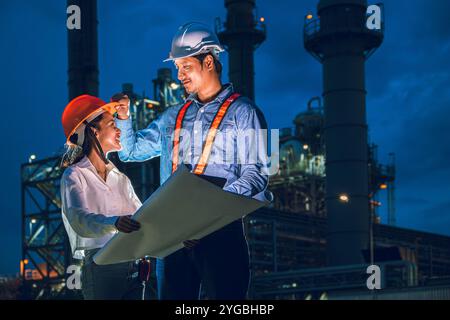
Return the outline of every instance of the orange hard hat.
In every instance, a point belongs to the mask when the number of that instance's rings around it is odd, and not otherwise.
[[[66,107],[62,115],[62,123],[67,142],[69,144],[71,143],[69,139],[73,134],[77,133],[84,137],[85,121],[90,122],[102,113],[107,112],[113,114],[117,111],[115,107],[120,104],[117,102],[105,103],[102,99],[89,95],[81,95],[70,101]],[[77,141],[77,144],[81,145],[83,141]]]

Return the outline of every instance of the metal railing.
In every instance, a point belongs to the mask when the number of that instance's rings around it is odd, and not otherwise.
[[[328,292],[355,289],[367,289],[366,285],[366,281],[369,276],[366,272],[367,264],[359,265],[306,269],[296,271],[282,272],[276,272],[254,277],[252,281],[252,292],[253,298],[262,299],[274,299],[290,296],[300,297],[312,292]],[[388,288],[411,287],[417,286],[418,282],[418,278],[417,269],[415,265],[407,261],[393,261],[377,264],[380,268],[381,278],[381,288]]]
[[[320,34],[322,30],[321,29],[321,21],[320,17],[315,19],[305,19],[305,22],[303,30],[304,37],[305,41],[307,41],[312,38]],[[384,35],[385,25],[383,19],[381,22],[380,29],[368,29],[366,25],[362,28],[358,28],[359,30],[363,30],[368,33],[372,33],[377,34]],[[356,30],[354,25],[347,24],[343,24],[338,28],[333,30],[333,32],[337,32],[350,31]],[[371,14],[366,14],[366,22],[370,15]]]
[[[224,21],[223,23],[219,17],[218,16],[215,20],[215,30],[216,34],[218,34],[227,31],[227,27],[226,26]],[[259,31],[265,34],[266,34],[267,30],[266,24],[265,23],[255,19],[252,26],[253,26],[253,30]],[[235,29],[237,30],[232,30],[235,31],[240,31],[240,29]],[[245,30],[247,29],[246,27]]]

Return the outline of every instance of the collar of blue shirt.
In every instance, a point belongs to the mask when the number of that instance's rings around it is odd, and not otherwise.
[[[226,99],[233,93],[234,93],[234,89],[232,83],[228,83],[223,85],[222,90],[217,96],[215,99],[207,103],[208,104],[212,103],[216,103],[220,104]],[[204,103],[200,102],[196,94],[190,94],[186,100],[186,101],[193,100],[196,104],[200,105],[204,105]]]

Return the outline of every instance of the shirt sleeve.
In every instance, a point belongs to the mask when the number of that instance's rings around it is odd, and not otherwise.
[[[121,131],[121,137],[120,137],[122,148],[118,153],[120,160],[125,162],[132,161],[145,161],[157,156],[161,156],[161,132],[160,128],[161,116],[160,116],[149,124],[147,128],[135,132],[132,126],[132,122],[131,117],[125,120],[116,119],[116,125]]]
[[[117,232],[117,228],[115,227],[115,223],[118,218],[117,216],[110,217],[99,213],[91,213],[87,206],[86,195],[84,190],[82,181],[76,171],[68,169],[63,176],[61,185],[63,201],[63,211],[72,229],[80,236],[86,238],[99,238],[111,233]]]
[[[237,157],[234,158],[238,161],[239,174],[239,178],[224,188],[227,191],[255,198],[262,201],[273,201],[273,195],[267,190],[269,178],[264,169],[265,163],[264,159],[267,155],[265,142],[262,134],[267,127],[263,114],[256,107],[248,106],[236,115],[237,125],[237,141],[236,145]]]

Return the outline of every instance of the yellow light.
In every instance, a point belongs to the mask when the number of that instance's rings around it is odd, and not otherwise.
[[[311,20],[313,17],[313,15],[311,14],[309,14],[305,17],[309,20]]]
[[[382,205],[381,202],[373,200],[371,200],[370,203],[373,207],[378,207]]]
[[[29,260],[28,259],[24,259],[23,262],[26,266],[29,262]]]
[[[172,82],[170,85],[171,89],[174,90],[178,89],[179,88],[179,84],[175,83],[177,82]]]
[[[265,18],[263,17],[261,17],[260,20],[260,22],[265,22]]]
[[[387,184],[384,183],[380,185],[380,189],[387,189]]]
[[[303,149],[306,150],[310,147],[306,144],[304,146],[303,144]]]
[[[344,203],[348,203],[349,201],[349,196],[346,194],[340,194],[339,197],[339,201],[343,202]]]
[[[34,224],[38,221],[35,219],[31,219],[31,223]]]

